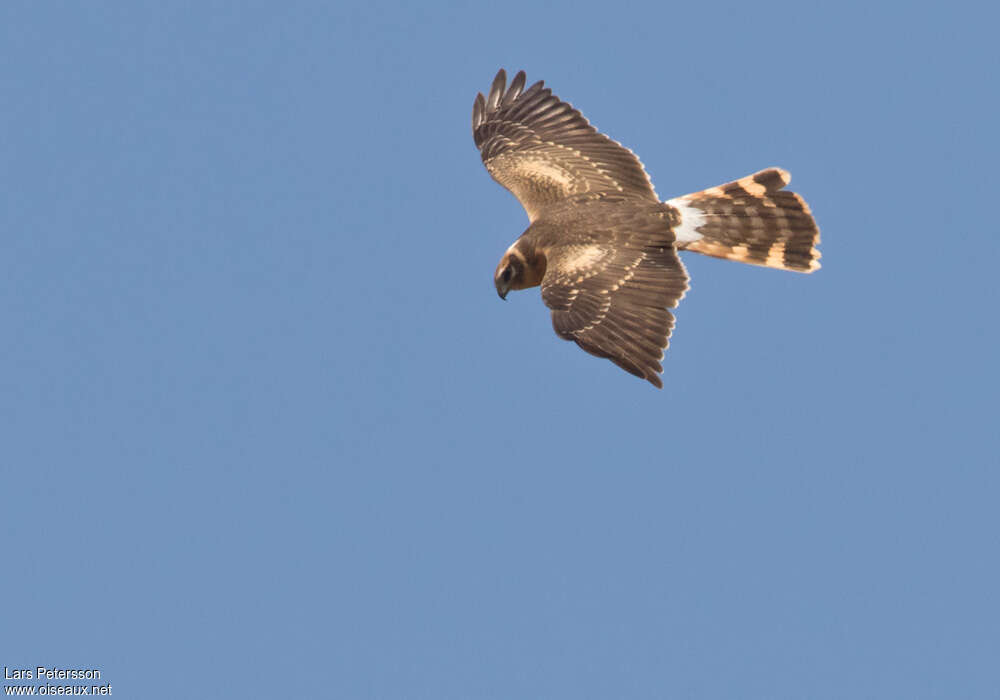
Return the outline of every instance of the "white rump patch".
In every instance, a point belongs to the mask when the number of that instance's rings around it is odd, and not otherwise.
[[[691,206],[683,196],[669,200],[665,203],[675,208],[681,215],[681,222],[674,230],[677,243],[690,244],[703,238],[702,234],[697,231],[705,222],[705,215],[701,210]]]
[[[605,256],[606,250],[600,246],[594,245],[582,245],[569,247],[566,253],[560,256],[559,265],[560,270],[567,273],[572,273],[591,268]]]

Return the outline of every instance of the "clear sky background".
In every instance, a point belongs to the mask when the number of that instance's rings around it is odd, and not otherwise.
[[[0,390],[3,562],[0,584],[0,665],[100,668],[118,697],[555,698],[996,698],[1000,692],[1000,441],[997,434],[998,88],[997,9],[987,3],[623,3],[568,3],[5,2],[0,7]],[[501,66],[542,80],[642,158],[663,198],[703,189],[775,164],[790,170],[823,229],[823,269],[810,277],[685,255],[693,286],[681,305],[660,391],[556,337],[536,289],[498,300],[491,277],[500,255],[528,224],[522,208],[483,169],[469,131],[472,102]]]

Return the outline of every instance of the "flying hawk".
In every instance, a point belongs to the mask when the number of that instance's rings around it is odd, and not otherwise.
[[[808,206],[798,194],[782,189],[790,182],[789,172],[773,167],[724,185],[661,202],[638,158],[629,150],[596,130],[574,107],[558,98],[540,81],[525,90],[526,73],[520,71],[507,88],[505,70],[499,70],[486,97],[478,93],[474,103],[472,121],[474,139],[489,174],[519,199],[532,223],[503,256],[495,272],[495,286],[502,299],[511,291],[541,285],[541,298],[551,310],[555,334],[661,388],[661,363],[674,323],[672,312],[688,288],[688,275],[678,255],[678,249],[785,270],[809,272],[819,268],[819,232]]]

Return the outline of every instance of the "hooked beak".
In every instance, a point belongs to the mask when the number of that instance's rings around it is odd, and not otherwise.
[[[500,279],[497,279],[495,283],[498,295],[502,300],[506,300],[506,297],[509,291],[509,286],[504,284]]]

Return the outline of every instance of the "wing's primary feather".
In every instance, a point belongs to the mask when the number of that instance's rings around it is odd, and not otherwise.
[[[477,95],[473,109],[473,135],[485,166],[494,179],[515,194],[533,222],[545,206],[575,194],[602,192],[614,192],[647,200],[658,201],[652,185],[640,161],[631,151],[597,131],[577,110],[551,93],[540,80],[524,91],[526,76],[521,70],[506,89],[506,72],[500,69],[487,96]]]

